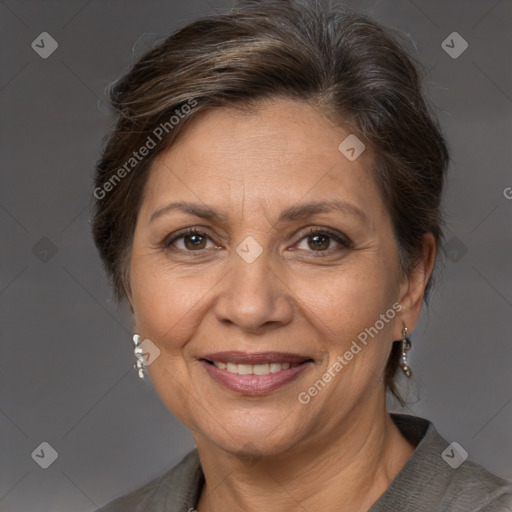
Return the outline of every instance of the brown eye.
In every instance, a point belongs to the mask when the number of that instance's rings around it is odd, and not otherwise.
[[[206,249],[208,241],[212,242],[210,238],[207,234],[194,230],[189,230],[185,232],[179,233],[171,239],[165,242],[164,243],[165,248],[191,252],[197,252]]]
[[[311,236],[307,237],[308,241],[308,246],[312,249],[316,251],[317,250],[321,250],[328,249],[330,244],[330,237],[322,235],[313,235],[315,236]]]
[[[299,249],[304,249],[310,252],[329,252],[346,249],[351,247],[351,243],[344,236],[329,232],[330,231],[322,231],[314,229],[304,234],[299,244]],[[302,246],[304,240],[306,243],[306,247]],[[339,247],[332,247],[334,241],[335,246]]]
[[[186,235],[181,238],[183,238],[185,247],[189,250],[204,249],[206,244],[207,238],[199,234],[193,234],[189,235]]]

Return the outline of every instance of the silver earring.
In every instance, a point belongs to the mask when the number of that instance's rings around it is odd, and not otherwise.
[[[411,376],[412,372],[408,364],[407,355],[407,351],[411,350],[411,343],[407,336],[408,332],[407,326],[403,328],[402,335],[402,350],[400,363],[400,367],[407,377]]]
[[[137,362],[132,366],[137,370],[138,376],[141,380],[145,378],[145,371],[144,360],[142,354],[143,350],[140,346],[141,340],[139,334],[134,334],[132,339],[133,339],[134,350],[133,350],[135,358],[136,358]]]

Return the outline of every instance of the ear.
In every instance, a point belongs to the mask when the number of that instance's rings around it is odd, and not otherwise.
[[[395,324],[394,339],[401,339],[403,327],[406,326],[410,334],[414,330],[418,322],[422,308],[426,285],[433,271],[435,263],[437,248],[435,239],[432,233],[425,233],[422,238],[422,249],[420,258],[414,268],[403,280],[400,285],[400,289],[399,302],[403,308],[399,314],[401,321]]]
[[[133,304],[133,299],[129,283],[127,287],[123,282],[123,287],[124,295],[123,299],[128,305],[130,309],[131,315],[131,326],[132,332],[136,333],[137,331],[136,319]]]
[[[133,297],[131,287],[130,273],[127,268],[122,274],[121,283],[122,288],[124,293],[124,297],[127,301],[129,305],[132,314],[134,313],[133,302]]]
[[[133,299],[131,294],[131,290],[130,290],[125,287],[124,290],[125,294],[125,298],[128,303],[130,310],[133,315],[134,312],[133,303]]]

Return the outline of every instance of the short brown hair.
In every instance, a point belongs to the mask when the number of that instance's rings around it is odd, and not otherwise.
[[[152,162],[163,151],[169,148],[191,120],[206,108],[229,106],[252,107],[264,100],[286,98],[315,103],[328,116],[347,127],[368,145],[375,155],[374,175],[392,219],[402,268],[406,274],[413,269],[421,253],[423,234],[432,232],[439,247],[443,238],[441,198],[449,156],[447,147],[434,114],[426,103],[422,86],[422,68],[408,52],[397,34],[361,14],[317,0],[247,0],[239,3],[228,13],[206,17],[193,22],[171,35],[145,54],[128,72],[109,89],[109,101],[118,118],[96,167],[94,195],[96,199],[93,221],[94,240],[119,300],[129,289],[128,270],[131,247],[137,215]],[[399,399],[394,382],[400,355],[399,345],[395,342],[386,368],[385,383]],[[157,144],[135,162],[134,151],[147,145],[150,138]],[[431,278],[427,284],[426,299],[432,284]]]

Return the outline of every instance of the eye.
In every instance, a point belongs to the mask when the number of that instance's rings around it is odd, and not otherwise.
[[[351,244],[349,240],[344,236],[325,229],[312,228],[302,236],[298,249],[309,250],[312,252],[328,252],[333,244],[333,241],[339,246],[337,250],[341,250],[350,248]],[[305,247],[301,247],[300,245],[305,243]]]
[[[189,229],[177,234],[168,240],[164,241],[165,248],[172,248],[180,250],[192,252],[207,249],[206,245],[209,240],[215,246],[208,235],[195,229]],[[182,242],[180,247],[179,242]]]
[[[351,247],[351,241],[345,236],[326,229],[313,228],[305,233],[303,233],[297,248],[303,250],[310,252],[330,252],[346,249]],[[161,244],[167,249],[178,250],[188,252],[199,252],[206,249],[218,247],[207,233],[200,231],[195,228],[190,228],[172,235]],[[333,244],[339,245],[337,249],[332,247]],[[212,244],[208,248],[208,242]],[[301,247],[302,243],[307,245]]]

